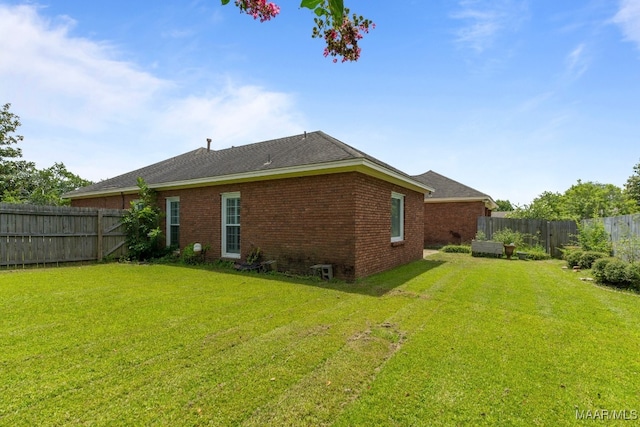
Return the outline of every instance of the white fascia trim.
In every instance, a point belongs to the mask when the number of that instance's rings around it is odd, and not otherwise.
[[[471,197],[467,198],[461,197],[456,198],[425,198],[425,203],[444,203],[449,202],[453,203],[460,202],[483,202],[488,209],[493,210],[497,209],[498,205],[489,197]]]
[[[258,179],[274,179],[283,178],[288,176],[320,174],[324,171],[331,173],[358,171],[413,190],[424,193],[433,192],[434,189],[422,183],[377,164],[366,159],[349,159],[340,161],[290,167],[269,170],[255,171],[219,176],[154,184],[149,184],[149,188],[157,190],[197,187],[234,182],[254,181]],[[71,199],[78,199],[101,196],[137,193],[140,188],[135,187],[117,188],[112,191],[104,190],[84,193],[67,197]]]

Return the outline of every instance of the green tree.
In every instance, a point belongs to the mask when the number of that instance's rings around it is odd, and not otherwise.
[[[636,207],[640,210],[640,162],[633,167],[633,174],[627,179],[624,190],[626,195],[635,202]]]
[[[349,9],[344,7],[344,0],[302,0],[299,7],[309,9],[315,13],[312,38],[323,38],[326,44],[323,55],[334,57],[333,62],[337,62],[338,57],[342,57],[342,62],[349,61],[355,61],[359,59],[361,50],[357,43],[371,29],[375,29],[375,24],[370,20],[356,14],[350,15]],[[262,22],[272,19],[280,12],[280,7],[272,2],[264,0],[235,0],[235,5],[243,12]],[[222,5],[228,4],[231,0],[221,0]]]
[[[512,218],[545,219],[550,221],[557,220],[562,220],[570,218],[565,214],[563,199],[563,195],[557,192],[550,192],[546,191],[533,200],[531,204],[518,207],[508,215]]]
[[[21,149],[12,146],[23,140],[23,136],[17,135],[15,133],[17,129],[21,124],[18,116],[9,111],[11,106],[11,103],[5,103],[0,110],[0,162],[4,162],[8,159],[20,158],[22,155]]]
[[[0,188],[2,192],[0,195],[0,201],[7,203],[27,203],[30,196],[34,189],[33,178],[37,173],[35,163],[22,160],[5,161],[0,167],[2,171],[0,178]]]
[[[62,199],[62,195],[66,193],[91,184],[92,182],[84,179],[67,170],[63,163],[56,163],[52,166],[45,169],[38,170],[32,180],[32,189],[28,199],[28,203],[43,205],[64,205],[68,204],[68,200]]]
[[[24,184],[35,168],[35,163],[20,160],[22,157],[22,150],[16,145],[23,140],[23,136],[16,134],[17,128],[21,125],[19,117],[10,111],[11,103],[5,103],[0,110],[0,201],[10,201],[15,198],[20,199],[29,193],[29,188]]]
[[[508,200],[501,200],[499,199],[495,201],[498,206],[497,210],[503,212],[509,211],[513,211],[515,209],[511,202]]]
[[[23,141],[23,137],[15,134],[17,129],[21,124],[18,116],[9,111],[11,104],[7,103],[0,110],[0,201],[7,203],[25,203],[45,205],[66,205],[69,201],[61,199],[62,194],[92,183],[90,181],[83,179],[67,170],[63,163],[56,163],[49,168],[38,170],[34,162],[22,160],[22,150],[16,146],[19,142]]]
[[[579,180],[562,194],[555,192],[544,192],[530,204],[517,208],[508,216],[512,218],[530,218],[550,220],[573,220],[578,221],[585,219],[624,215],[637,212],[638,208],[633,200],[620,188],[612,184],[603,184],[595,182],[583,182]]]
[[[595,182],[583,182],[579,179],[578,182],[569,188],[564,194],[564,207],[565,211],[569,217],[576,220],[614,216],[630,214],[634,212],[633,202],[623,193],[622,189],[612,184],[603,184]]]

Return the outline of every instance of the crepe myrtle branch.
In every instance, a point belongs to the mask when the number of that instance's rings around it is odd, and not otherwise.
[[[323,53],[325,57],[332,57],[335,64],[340,57],[342,62],[351,61],[356,61],[360,58],[361,50],[357,43],[371,30],[375,28],[375,24],[370,20],[356,14],[350,15],[350,10],[344,7],[343,0],[301,0],[300,7],[312,10],[315,14],[314,20],[315,24],[312,31],[312,38],[321,38],[325,40],[326,46]],[[280,11],[280,7],[274,3],[267,0],[234,0],[241,13],[245,13],[262,22],[270,20],[278,15]],[[222,5],[228,4],[231,0],[221,0]]]

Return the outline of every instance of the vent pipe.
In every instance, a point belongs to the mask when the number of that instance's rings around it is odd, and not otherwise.
[[[212,139],[210,138],[208,138],[206,139],[207,143],[207,150],[209,153],[211,144]]]

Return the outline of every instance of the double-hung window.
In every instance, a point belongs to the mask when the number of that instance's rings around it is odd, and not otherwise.
[[[240,258],[240,211],[241,207],[240,200],[240,192],[224,193],[222,195],[222,251],[223,257],[234,258]]]
[[[170,197],[166,199],[166,245],[169,247],[179,247],[180,212],[180,201],[179,197]]]
[[[405,196],[399,193],[392,192],[391,199],[391,242],[398,242],[404,240],[404,198]]]

